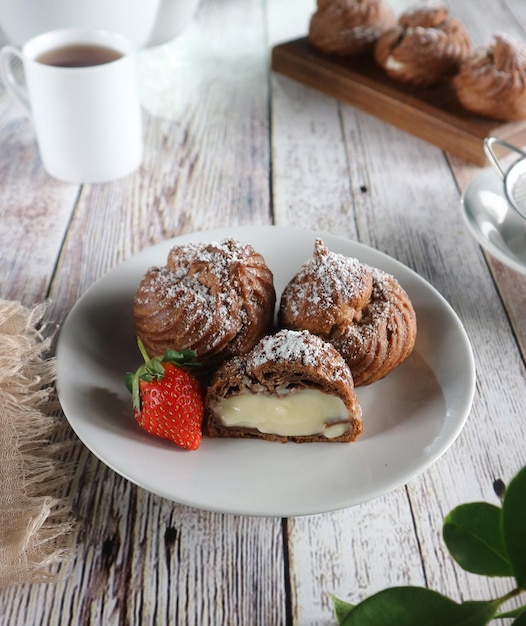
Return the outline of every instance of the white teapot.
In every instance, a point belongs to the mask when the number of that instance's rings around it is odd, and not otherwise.
[[[179,35],[191,19],[200,0],[0,0],[0,29],[11,43],[20,46],[35,35],[48,31],[68,27],[97,28],[119,32],[128,37],[139,49],[164,43]]]

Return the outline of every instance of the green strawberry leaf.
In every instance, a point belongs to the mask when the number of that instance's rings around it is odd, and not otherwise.
[[[162,357],[162,362],[168,362],[173,363],[180,366],[195,366],[200,364],[195,361],[196,351],[189,349],[184,349],[180,351],[171,350],[167,350],[163,358]]]
[[[133,391],[133,381],[135,376],[132,372],[127,372],[125,375],[125,383],[126,387],[131,394]]]
[[[167,350],[164,356],[157,356],[150,358],[139,336],[136,343],[145,362],[134,373],[126,372],[124,381],[127,388],[132,394],[133,407],[137,411],[141,411],[141,402],[139,380],[149,383],[162,380],[165,374],[165,364],[170,363],[179,367],[196,366],[201,365],[195,361],[196,351],[189,349],[184,349],[180,351],[172,350]]]
[[[515,578],[520,589],[526,590],[526,467],[523,467],[507,486],[502,505],[503,528],[504,540],[513,570],[512,574]]]
[[[331,598],[333,604],[333,608],[336,619],[338,625],[341,625],[346,617],[350,614],[351,610],[354,609],[355,605],[353,605],[337,598],[337,597],[332,594],[329,594]]]
[[[459,505],[445,517],[443,528],[443,537],[447,547],[453,557],[462,568],[470,572],[487,576],[513,576],[513,569],[507,553],[502,530],[502,508],[482,502]]]
[[[164,368],[159,357],[155,357],[149,361],[143,366],[145,374],[149,375],[154,378],[161,379],[164,375]]]
[[[342,621],[340,626],[404,626],[476,626],[484,626],[493,619],[498,609],[499,601],[484,602],[480,601],[458,604],[446,597],[434,591],[418,587],[393,587],[380,592],[368,598],[354,607]]]

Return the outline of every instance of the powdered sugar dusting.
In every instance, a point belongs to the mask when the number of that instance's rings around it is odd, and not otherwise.
[[[253,345],[258,338],[252,328],[261,321],[263,333],[273,312],[275,297],[271,270],[266,266],[263,257],[249,245],[230,238],[220,242],[183,244],[175,247],[169,252],[166,266],[150,268],[143,278],[135,295],[135,314],[138,333],[142,328],[146,334],[153,325],[166,342],[176,345],[179,349],[190,347],[196,350],[199,356],[229,349],[235,342],[242,343],[246,340]],[[268,301],[269,314],[262,304]]]
[[[433,12],[446,11],[445,5],[439,0],[419,0],[411,5],[411,6],[404,10],[403,15],[405,17],[411,18],[415,15],[422,12]]]
[[[149,274],[151,280],[143,281],[141,288],[136,299],[137,304],[147,305],[151,303],[161,303],[160,308],[172,307],[173,303],[178,303],[179,310],[184,311],[184,316],[180,319],[182,326],[188,328],[198,316],[200,327],[200,334],[206,332],[210,326],[219,322],[226,333],[233,327],[233,319],[229,314],[228,303],[225,297],[218,299],[211,294],[207,286],[200,283],[196,277],[184,281],[188,273],[182,268],[178,268],[174,271],[165,266],[160,268],[153,268]]]
[[[174,288],[181,280],[187,281],[191,287],[199,292],[208,291],[214,295],[219,295],[220,291],[229,291],[224,289],[225,285],[236,288],[237,275],[231,270],[234,266],[250,257],[253,252],[250,246],[231,239],[227,239],[220,243],[214,242],[208,244],[192,243],[175,247],[169,253],[167,265],[158,269],[158,281],[160,289],[167,289],[171,284]],[[203,275],[206,271],[207,278],[203,281]],[[139,293],[139,298],[143,296]]]
[[[307,331],[287,331],[263,338],[258,345],[253,357],[253,364],[256,366],[266,362],[301,361],[305,366],[310,367],[315,366],[317,358],[316,357],[318,346],[314,347],[313,342],[309,343],[306,341]]]
[[[436,45],[444,37],[444,33],[435,27],[430,27],[416,26],[414,27],[410,27],[406,29],[406,36],[415,36],[419,40],[420,44],[425,45]]]
[[[250,368],[257,368],[267,363],[279,364],[284,362],[301,364],[303,367],[314,370],[323,367],[325,358],[329,357],[336,378],[344,380],[350,375],[341,356],[335,352],[332,346],[317,336],[305,330],[299,331],[283,329],[278,333],[262,338],[249,355],[250,363]]]
[[[361,300],[370,292],[370,277],[365,266],[356,259],[329,251],[319,238],[315,244],[314,254],[300,269],[297,275],[285,290],[287,305],[293,315],[299,315],[300,309],[307,304],[313,307],[322,306],[327,309],[340,306],[342,302],[346,303]]]
[[[398,301],[400,296],[398,283],[394,281],[392,276],[383,271],[378,268],[371,268],[373,279],[373,289],[371,297],[371,305],[374,309],[376,315],[386,316],[390,314],[390,310]]]
[[[495,42],[493,52],[496,58],[501,55],[502,59],[495,59],[497,65],[501,65],[503,69],[512,69],[516,67],[526,68],[526,45],[522,42],[515,40],[507,34],[502,32],[497,32],[494,36]],[[506,67],[506,65],[511,65],[511,68]]]
[[[169,255],[167,265],[156,269],[150,281],[142,286],[137,295],[137,303],[146,304],[159,298],[168,302],[185,301],[186,318],[185,322],[190,325],[193,321],[193,314],[198,313],[204,332],[210,325],[219,323],[227,330],[234,326],[234,318],[229,313],[238,286],[236,275],[232,276],[232,266],[247,257],[247,247],[236,242],[224,241],[225,242],[202,245],[194,243],[174,248]],[[242,317],[246,312],[242,309],[239,312]]]

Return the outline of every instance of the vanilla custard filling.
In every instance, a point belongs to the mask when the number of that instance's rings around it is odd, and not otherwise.
[[[305,436],[321,434],[330,439],[337,437],[349,431],[350,427],[348,409],[340,398],[317,390],[307,389],[297,389],[283,395],[264,395],[247,392],[240,395],[231,396],[219,402],[215,410],[226,427],[236,427],[253,428],[263,433],[285,436]]]
[[[386,61],[385,64],[385,68],[388,69],[392,70],[397,71],[403,70],[405,68],[405,64],[398,61],[391,56],[389,56]]]

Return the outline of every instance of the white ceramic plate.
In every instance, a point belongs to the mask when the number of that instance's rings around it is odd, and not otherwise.
[[[464,218],[469,230],[482,247],[503,263],[520,273],[526,274],[526,221],[519,216],[509,204],[506,199],[502,180],[494,170],[490,168],[479,173],[468,186],[462,196],[462,205]]]
[[[473,400],[475,373],[471,346],[460,321],[443,297],[421,277],[395,260],[364,245],[331,235],[271,226],[231,228],[190,234],[146,249],[105,275],[74,306],[61,331],[57,348],[59,399],[69,422],[83,443],[104,463],[130,481],[165,498],[199,508],[226,513],[283,517],[322,513],[355,505],[383,494],[403,484],[429,466],[452,444],[464,425]],[[331,250],[348,255],[395,275],[411,297],[418,319],[418,336],[413,356],[383,380],[358,390],[364,417],[364,434],[354,443],[279,444],[259,440],[219,439],[205,438],[198,451],[183,451],[171,443],[148,435],[135,424],[131,409],[131,399],[123,383],[123,372],[136,369],[140,361],[134,335],[132,301],[139,280],[150,265],[164,264],[168,252],[174,244],[192,241],[218,241],[228,236],[250,243],[262,253],[274,273],[278,299],[286,283],[312,254],[315,238],[320,235]]]

